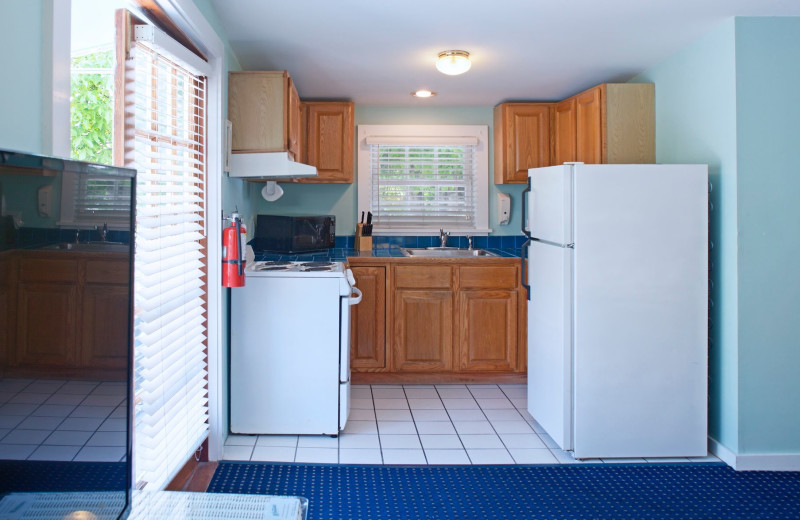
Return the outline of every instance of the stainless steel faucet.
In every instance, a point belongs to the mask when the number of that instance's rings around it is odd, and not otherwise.
[[[106,242],[107,240],[107,235],[108,231],[107,222],[103,222],[102,228],[98,228],[99,235],[102,242]]]
[[[468,249],[471,250],[473,249],[473,238],[471,235],[467,235],[466,237],[468,242]]]
[[[443,230],[443,228],[440,228],[440,238],[441,242],[440,247],[446,247],[447,241],[450,235],[450,233]]]

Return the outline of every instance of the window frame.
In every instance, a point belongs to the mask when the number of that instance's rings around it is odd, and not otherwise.
[[[432,138],[442,138],[445,145],[445,138],[462,137],[475,137],[478,142],[475,149],[476,172],[476,219],[473,227],[468,229],[462,228],[452,230],[454,235],[487,235],[493,231],[489,227],[489,156],[488,125],[358,125],[357,144],[358,165],[357,172],[358,179],[357,202],[357,211],[371,211],[371,198],[372,184],[370,164],[370,146],[367,142],[368,138],[383,137],[399,138],[420,137],[428,141]],[[419,227],[380,229],[376,224],[372,235],[393,236],[416,235],[439,235],[439,225],[436,229]]]

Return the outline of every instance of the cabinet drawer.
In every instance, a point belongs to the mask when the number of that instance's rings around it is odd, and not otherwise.
[[[518,283],[517,266],[470,267],[465,266],[460,268],[460,288],[465,289],[513,289],[517,287]]]
[[[128,284],[128,261],[96,260],[87,260],[86,265],[86,283],[95,283]]]
[[[60,259],[44,259],[26,258],[25,261],[20,263],[20,279],[24,282],[75,282],[77,279],[77,261],[69,259],[64,260]]]
[[[452,269],[450,266],[432,265],[420,265],[418,266],[396,266],[394,273],[394,281],[395,287],[402,288],[450,288],[452,281]]]

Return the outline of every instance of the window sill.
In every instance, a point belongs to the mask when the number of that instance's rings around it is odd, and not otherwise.
[[[412,228],[394,228],[390,230],[382,230],[374,229],[372,235],[375,236],[440,236],[440,229],[432,230],[424,230]],[[493,230],[488,228],[484,229],[453,229],[443,228],[452,236],[480,236],[489,235]]]

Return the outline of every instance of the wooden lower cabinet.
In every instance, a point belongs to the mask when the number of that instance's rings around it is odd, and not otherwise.
[[[105,368],[122,369],[126,367],[128,362],[128,337],[130,330],[127,324],[129,292],[127,286],[114,286],[88,285],[84,287],[82,298],[80,343],[81,341],[81,365],[96,369]]]
[[[130,327],[129,308],[129,264],[126,254],[22,251],[14,254],[9,273],[4,276],[6,280],[3,298],[10,305],[1,307],[8,312],[5,319],[14,328],[5,332],[5,353],[0,358],[0,372],[27,377],[91,377],[124,378],[127,370]]]
[[[459,292],[459,327],[460,369],[470,371],[512,371],[516,368],[517,352],[518,295],[516,291],[502,290],[468,290]]]
[[[362,291],[362,300],[360,304],[351,307],[351,369],[382,369],[386,367],[386,266],[368,267],[352,267],[356,285]]]
[[[452,371],[453,295],[453,291],[435,290],[396,289],[394,300],[393,333],[394,368],[398,371]]]
[[[410,382],[425,383],[463,380],[477,382],[493,378],[524,377],[525,366],[526,319],[524,291],[519,285],[519,260],[499,259],[491,261],[407,261],[391,259],[379,266],[380,260],[370,260],[375,265],[351,264],[357,285],[364,295],[361,303],[354,308],[351,326],[351,367],[354,373],[365,373],[363,381],[380,382]]]
[[[17,289],[18,298],[17,305],[17,346],[15,364],[23,368],[43,368],[74,367],[76,362],[76,322],[77,288],[76,284],[54,283],[21,282]]]

